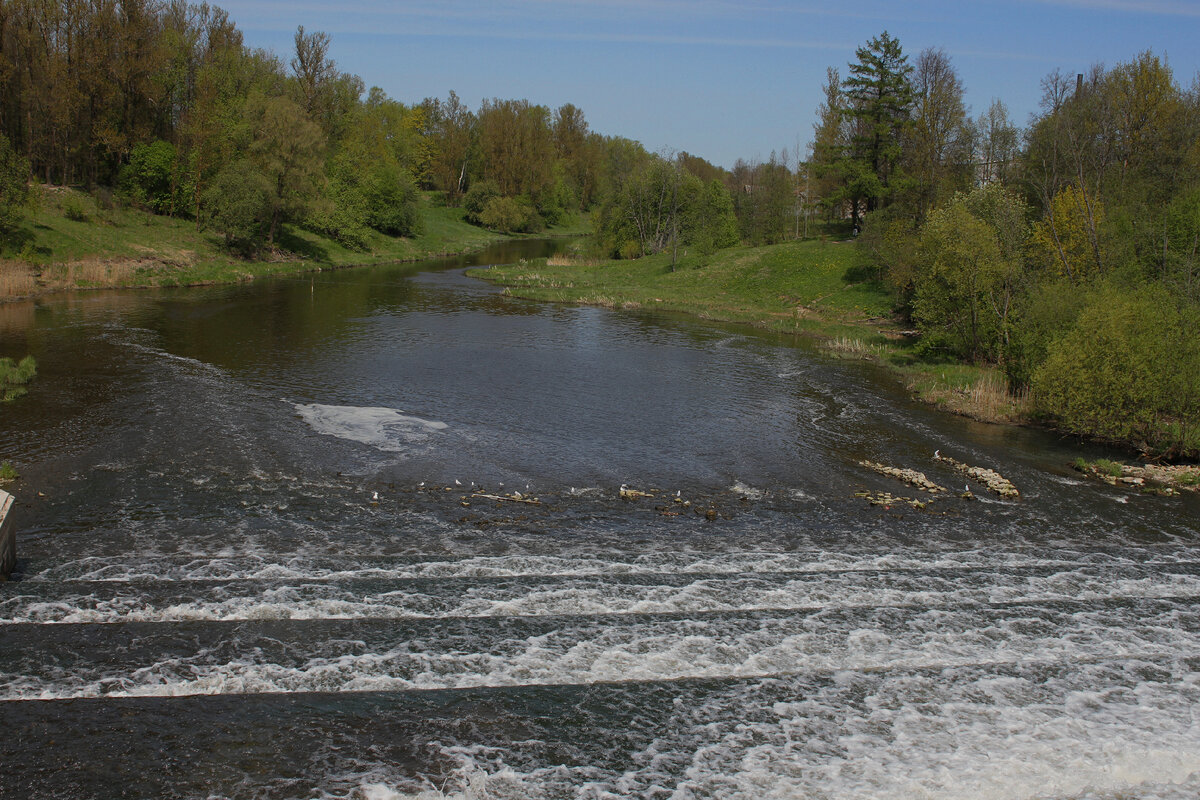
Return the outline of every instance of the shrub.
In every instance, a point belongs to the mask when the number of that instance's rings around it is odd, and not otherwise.
[[[487,201],[480,215],[480,223],[489,229],[507,232],[525,231],[529,228],[534,213],[532,209],[516,199],[507,197],[493,197]]]
[[[500,196],[499,190],[496,184],[490,181],[480,181],[471,185],[463,200],[464,215],[466,220],[473,224],[482,225],[482,214],[485,207],[489,201]]]
[[[79,222],[86,222],[88,218],[82,203],[78,197],[72,193],[68,193],[61,201],[61,208],[64,216],[69,220]]]
[[[202,201],[206,219],[206,225],[224,235],[226,245],[244,253],[252,253],[258,249],[266,232],[271,216],[271,192],[266,179],[245,160],[230,163],[220,171],[205,194]]]
[[[418,194],[415,182],[408,171],[396,165],[381,163],[364,176],[362,182],[362,192],[366,202],[367,213],[366,222],[370,227],[383,233],[395,236],[413,236],[421,232],[421,220],[418,210]]]
[[[165,141],[159,140],[149,144],[138,144],[132,148],[129,162],[121,171],[118,181],[119,188],[131,202],[138,207],[147,208],[157,214],[169,213],[174,207],[173,177],[175,169],[176,153],[174,146]]]
[[[4,462],[0,463],[0,481],[9,481],[14,480],[20,477],[19,473],[9,460]]]
[[[1200,308],[1175,306],[1162,288],[1150,287],[1132,291],[1113,286],[1102,286],[1090,294],[1074,325],[1058,340],[1051,344],[1048,357],[1033,375],[1032,388],[1037,409],[1070,431],[1177,454],[1196,449],[1196,429],[1200,422],[1200,343],[1194,333],[1200,328]]]

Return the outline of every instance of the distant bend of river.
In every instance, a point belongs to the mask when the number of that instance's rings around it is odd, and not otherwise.
[[[37,356],[40,374],[27,397],[0,410],[0,457],[18,463],[19,579],[0,585],[0,727],[5,737],[3,798],[842,798],[1173,800],[1200,796],[1200,510],[1196,497],[1154,498],[1078,478],[1066,464],[1085,449],[1040,431],[977,424],[918,405],[874,366],[830,360],[805,341],[685,318],[523,302],[463,274],[463,267],[548,254],[555,242],[518,242],[460,259],[312,274],[237,286],[172,291],[83,293],[0,307],[0,353]],[[872,506],[862,493],[918,494],[858,465],[865,459],[918,469],[951,490],[920,511],[900,502]],[[1020,501],[1001,500],[933,458],[934,451],[1000,471],[1022,490]],[[650,495],[622,500],[622,485]]]

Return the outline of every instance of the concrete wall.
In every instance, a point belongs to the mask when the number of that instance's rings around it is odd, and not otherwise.
[[[0,580],[7,580],[15,566],[16,560],[16,532],[13,523],[12,511],[14,504],[14,498],[6,492],[0,490]]]

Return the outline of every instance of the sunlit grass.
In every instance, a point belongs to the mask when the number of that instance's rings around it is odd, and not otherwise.
[[[507,294],[532,299],[586,304],[613,309],[634,309],[689,313],[708,320],[748,324],[769,330],[818,337],[821,349],[835,357],[871,361],[892,369],[913,393],[952,412],[983,420],[1006,422],[1021,420],[1029,413],[1029,397],[1010,394],[1003,376],[995,367],[954,364],[931,364],[917,360],[891,316],[895,299],[863,264],[859,254],[850,243],[812,240],[761,247],[734,247],[702,259],[688,253],[672,268],[669,253],[632,260],[600,260],[579,256],[564,256],[523,264],[476,270],[470,273],[507,287]]]
[[[0,267],[0,298],[21,297],[58,289],[153,286],[178,286],[246,281],[258,277],[336,267],[413,260],[474,250],[510,237],[466,223],[462,209],[441,205],[432,194],[422,195],[420,211],[423,227],[420,234],[408,238],[369,233],[364,249],[352,249],[334,240],[293,225],[283,225],[276,249],[265,249],[250,261],[228,251],[217,233],[198,229],[194,221],[154,215],[131,208],[106,207],[80,190],[62,187],[41,187],[38,200],[10,242],[5,242]],[[585,232],[588,219],[584,214],[565,218],[564,225],[547,231],[550,236]]]

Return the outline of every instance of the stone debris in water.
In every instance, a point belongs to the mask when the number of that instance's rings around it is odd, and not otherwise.
[[[883,475],[895,478],[915,487],[920,490],[931,493],[946,492],[945,488],[932,482],[922,473],[916,470],[891,467],[880,463],[864,460],[858,463]]]
[[[1081,460],[1072,465],[1075,469],[1098,478],[1111,485],[1122,485],[1139,489],[1145,493],[1172,497],[1182,491],[1200,492],[1200,465],[1161,465],[1157,464],[1129,465],[1116,462],[1085,462]],[[1118,470],[1122,474],[1118,476],[1113,473]]]
[[[908,505],[917,510],[924,510],[932,500],[926,501],[900,496],[895,496],[887,492],[876,492],[874,493],[864,491],[860,492],[856,492],[854,496],[864,498],[872,505],[890,508],[891,506],[903,504]]]
[[[985,485],[987,489],[1003,497],[1010,498],[1020,497],[1020,493],[1012,483],[997,472],[987,468],[968,465],[951,457],[941,455],[940,451],[935,453],[935,460],[947,463],[974,480]]]

